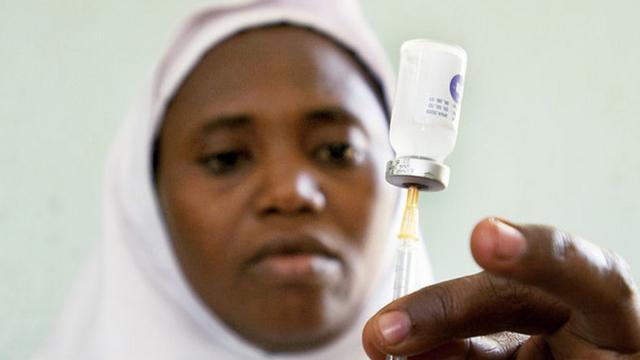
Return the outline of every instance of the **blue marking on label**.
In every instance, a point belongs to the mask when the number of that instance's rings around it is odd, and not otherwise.
[[[450,82],[450,92],[453,100],[457,103],[459,103],[462,93],[463,80],[461,75],[459,74],[458,74],[454,76],[453,77]]]

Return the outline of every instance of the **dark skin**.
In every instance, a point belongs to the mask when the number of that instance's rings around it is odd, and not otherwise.
[[[478,224],[471,235],[471,249],[476,262],[486,270],[482,273],[430,286],[391,303],[370,319],[364,330],[363,340],[366,351],[372,359],[384,359],[386,354],[411,355],[412,359],[640,359],[640,305],[637,290],[631,279],[627,266],[618,256],[594,245],[548,226],[511,224],[493,219],[488,219]]]
[[[268,351],[281,352],[308,350],[322,345],[339,335],[353,323],[375,278],[386,238],[383,232],[392,216],[395,191],[384,182],[384,160],[393,156],[388,141],[385,115],[367,77],[351,56],[326,38],[306,30],[289,27],[274,27],[252,30],[235,36],[216,46],[205,55],[177,92],[166,112],[158,141],[157,192],[176,255],[190,285],[214,314],[239,335]]]

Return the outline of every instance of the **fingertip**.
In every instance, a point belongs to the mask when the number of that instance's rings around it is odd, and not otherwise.
[[[487,263],[491,258],[494,251],[495,245],[496,231],[492,218],[485,218],[477,224],[472,231],[470,245],[472,254],[476,262],[481,265]]]
[[[495,217],[485,219],[478,223],[472,232],[471,241],[471,248],[472,254],[477,263],[484,268],[491,268],[497,265],[502,266],[515,263],[523,256],[527,248],[526,238],[514,225],[504,220]]]
[[[363,329],[362,338],[363,347],[367,355],[370,359],[377,360],[383,360],[386,358],[386,354],[382,352],[380,346],[380,342],[377,330],[376,315],[368,320]]]
[[[382,341],[385,346],[393,346],[398,344],[408,338],[411,328],[411,320],[408,314],[402,310],[395,310],[391,311],[387,311],[382,313],[377,316],[376,323]]]

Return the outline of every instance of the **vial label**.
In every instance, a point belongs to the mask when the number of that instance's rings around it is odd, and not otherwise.
[[[456,105],[448,100],[440,98],[436,98],[435,96],[429,96],[427,102],[426,110],[426,114],[443,118],[448,119],[454,122],[455,116],[455,110],[451,107]]]
[[[463,89],[463,79],[461,75],[457,74],[451,79],[449,88],[452,98],[455,103],[459,103],[460,101]]]
[[[463,88],[463,77],[461,73],[464,65],[458,57],[448,54],[442,54],[430,57],[425,53],[420,69],[416,74],[418,86],[416,90],[419,95],[417,104],[413,118],[414,122],[420,124],[431,124],[448,125],[457,128],[457,124],[459,117],[459,105],[462,98]]]

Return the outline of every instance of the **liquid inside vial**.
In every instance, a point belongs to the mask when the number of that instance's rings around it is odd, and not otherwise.
[[[406,41],[402,46],[399,74],[391,123],[390,138],[397,157],[418,156],[442,162],[452,152],[456,141],[466,64],[466,53],[461,48],[424,39]]]

